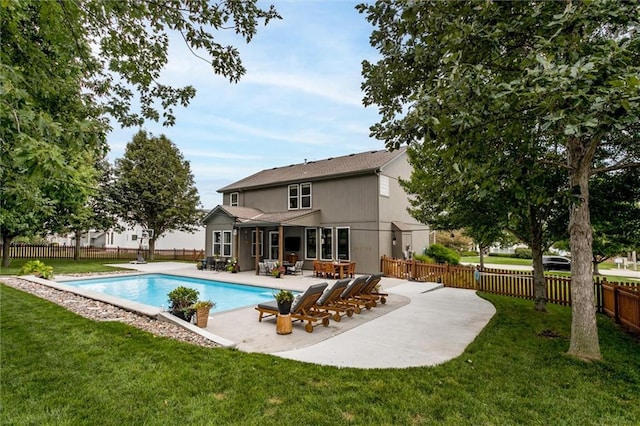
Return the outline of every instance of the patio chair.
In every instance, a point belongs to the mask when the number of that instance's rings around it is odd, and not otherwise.
[[[356,309],[352,306],[347,304],[341,303],[340,298],[342,294],[347,287],[351,280],[349,279],[341,279],[343,280],[338,280],[329,288],[325,291],[317,302],[317,308],[321,311],[333,312],[334,313],[332,317],[336,322],[339,322],[344,314],[351,317]]]
[[[265,262],[259,262],[258,264],[259,270],[259,274],[262,275],[269,275],[269,270]]]
[[[377,274],[373,274],[368,277],[360,293],[357,297],[364,300],[369,300],[373,302],[374,308],[379,300],[382,304],[386,304],[386,297],[388,297],[388,294],[379,292],[376,288],[380,282],[383,276],[382,272]]]
[[[302,269],[304,262],[304,261],[299,260],[301,261],[296,261],[295,265],[287,267],[287,272],[290,274],[297,275],[299,272],[302,276],[303,274],[303,269]]]
[[[290,314],[292,319],[303,322],[308,321],[304,328],[307,332],[312,333],[316,322],[320,321],[325,328],[329,323],[330,313],[321,311],[315,308],[318,300],[322,295],[328,283],[321,283],[319,284],[311,285],[301,296],[297,298],[291,308]],[[273,301],[261,304],[254,308],[259,311],[259,323],[265,317],[274,316],[278,315],[278,308],[277,303],[274,299]]]
[[[369,276],[363,275],[355,278],[351,279],[347,287],[341,295],[337,303],[339,303],[344,306],[353,306],[355,313],[359,314],[361,311],[361,307],[365,307],[368,311],[373,305],[373,301],[366,299],[360,297],[363,288]]]
[[[330,262],[324,262],[322,263],[323,267],[323,274],[325,278],[331,278],[335,279],[336,277],[336,269],[333,263],[334,262],[328,261]]]
[[[322,277],[324,276],[324,272],[322,263],[320,261],[316,260],[314,260],[313,263],[313,270],[314,276],[318,277]]]
[[[347,275],[351,278],[353,278],[355,274],[356,264],[356,262],[350,262],[347,271]]]

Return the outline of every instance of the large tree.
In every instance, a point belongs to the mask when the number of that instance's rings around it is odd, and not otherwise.
[[[190,168],[189,162],[184,160],[176,145],[163,135],[155,137],[140,130],[126,148],[124,156],[116,161],[115,170],[115,181],[112,187],[111,199],[115,201],[114,206],[120,218],[132,227],[137,226],[154,231],[149,238],[150,259],[153,260],[156,239],[169,231],[193,231],[202,219],[198,194]]]
[[[76,40],[67,32],[58,33],[51,23],[56,17],[42,11],[48,7],[46,2],[39,4],[4,2],[0,30],[1,49],[0,54],[0,122],[0,174],[1,188],[0,231],[3,241],[3,266],[9,263],[9,244],[17,236],[42,235],[46,229],[44,225],[61,205],[67,204],[66,210],[70,211],[86,201],[86,186],[92,183],[91,168],[97,156],[105,152],[104,133],[106,127],[97,108],[83,93],[82,81],[87,74],[67,44],[83,44],[82,40]]]
[[[636,2],[600,1],[463,2],[465,1],[378,1],[373,6],[359,5],[375,28],[371,37],[372,45],[379,50],[382,58],[375,64],[363,63],[365,103],[380,105],[381,121],[372,128],[372,133],[391,147],[419,142],[437,145],[445,158],[470,164],[480,149],[493,150],[499,158],[507,147],[523,159],[522,169],[504,168],[505,176],[511,176],[542,167],[564,170],[570,203],[568,231],[572,255],[572,329],[569,353],[584,359],[601,358],[596,325],[591,267],[591,228],[589,214],[589,177],[596,172],[638,166],[638,136],[632,126],[640,120],[640,39],[638,35],[640,4]],[[606,145],[619,154],[608,158],[606,166],[594,168],[595,153]],[[477,180],[479,190],[492,190]],[[614,132],[626,137],[611,137]]]
[[[498,149],[503,143],[497,139],[494,143],[496,149],[477,152],[467,158],[468,150],[465,143],[456,143],[447,149],[453,156],[449,159],[442,159],[442,144],[416,143],[408,150],[410,161],[414,169],[409,180],[400,180],[407,193],[412,195],[410,212],[417,219],[437,229],[454,229],[463,227],[484,248],[501,239],[506,231],[531,248],[534,270],[535,310],[546,311],[546,282],[542,265],[542,253],[556,240],[566,233],[567,214],[562,202],[562,181],[558,173],[544,169],[534,170],[531,166],[523,167],[523,156],[514,155],[507,149]],[[504,172],[505,167],[512,170],[508,173]],[[487,141],[491,135],[485,135]]]
[[[192,86],[174,87],[162,83],[162,72],[168,61],[169,43],[176,40],[212,66],[212,71],[235,83],[246,71],[234,46],[219,43],[217,35],[220,31],[234,32],[240,40],[249,42],[256,33],[259,25],[279,16],[272,6],[266,9],[259,7],[256,0],[229,0],[218,2],[203,0],[6,0],[0,2],[0,120],[2,202],[0,229],[6,250],[15,236],[42,233],[47,216],[55,211],[51,203],[61,206],[64,202],[59,193],[74,194],[70,202],[76,206],[85,204],[79,197],[92,182],[86,180],[92,173],[85,168],[94,166],[106,151],[107,117],[124,126],[140,125],[146,120],[160,121],[168,125],[174,124],[173,107],[186,106],[196,93]],[[54,182],[62,182],[60,189]]]

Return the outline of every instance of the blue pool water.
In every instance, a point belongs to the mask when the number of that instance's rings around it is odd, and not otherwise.
[[[199,291],[199,300],[213,300],[216,304],[213,314],[246,306],[255,305],[274,299],[275,290],[261,287],[239,284],[234,284],[210,280],[159,274],[147,274],[142,275],[67,281],[60,283],[65,285],[93,291],[155,307],[163,307],[167,309],[169,304],[167,294],[179,286],[185,286]]]

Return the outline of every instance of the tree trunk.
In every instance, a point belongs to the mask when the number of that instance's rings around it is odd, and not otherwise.
[[[567,145],[568,150],[568,164],[570,172],[569,180],[573,195],[578,199],[573,200],[570,209],[569,229],[571,256],[572,254],[571,271],[572,321],[569,354],[585,360],[594,360],[601,359],[595,311],[593,277],[591,271],[592,249],[592,230],[590,221],[589,202],[589,175],[592,155],[588,152],[588,145],[577,138],[571,138]]]
[[[484,268],[484,247],[480,246],[479,247],[479,260],[480,266],[483,270]]]
[[[543,251],[542,244],[542,228],[541,221],[539,221],[534,206],[529,206],[529,226],[531,234],[530,237],[530,247],[532,251],[533,278],[534,282],[534,300],[535,310],[541,312],[547,312],[546,307],[547,298],[546,287],[546,282],[542,262]]]
[[[2,257],[2,266],[6,268],[9,267],[10,263],[10,244],[14,237],[4,234],[3,234],[2,238],[3,242]]]
[[[152,261],[154,260],[155,254],[155,245],[156,237],[154,236],[153,238],[149,238],[149,260]]]
[[[80,250],[81,234],[81,230],[77,229],[76,228],[74,237],[75,241],[74,248],[74,260],[76,261],[80,259]]]
[[[593,267],[593,275],[600,275],[599,268],[599,263],[595,257],[594,258],[592,263]]]

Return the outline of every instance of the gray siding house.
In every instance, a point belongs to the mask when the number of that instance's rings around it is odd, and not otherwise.
[[[356,273],[379,272],[381,256],[402,257],[407,245],[411,251],[421,252],[429,243],[429,228],[417,222],[407,213],[408,197],[399,184],[398,177],[409,178],[411,171],[407,158],[406,148],[393,151],[382,150],[349,155],[264,170],[219,189],[223,196],[223,203],[210,211],[203,221],[206,228],[206,255],[237,258],[241,271],[258,269],[258,262],[264,259],[284,261],[305,260],[304,269],[312,269],[314,260],[348,260],[356,263]]]

